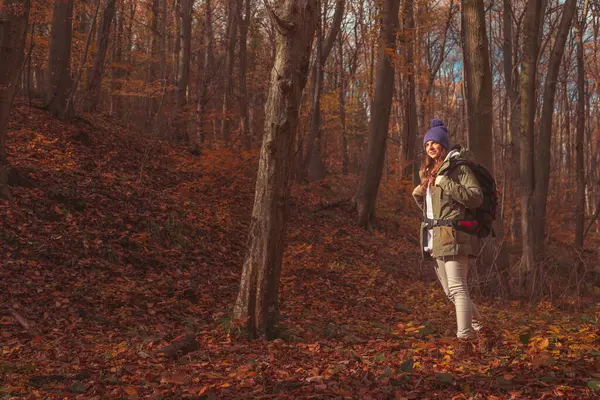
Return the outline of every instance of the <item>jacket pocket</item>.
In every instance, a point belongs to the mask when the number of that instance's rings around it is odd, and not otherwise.
[[[454,232],[452,227],[448,226],[440,226],[437,233],[438,235],[438,242],[440,246],[454,245]]]

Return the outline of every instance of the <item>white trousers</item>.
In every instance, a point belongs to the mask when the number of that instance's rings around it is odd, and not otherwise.
[[[436,259],[436,273],[446,295],[455,306],[457,323],[457,337],[468,339],[475,337],[475,331],[481,329],[481,316],[469,295],[467,279],[468,275],[468,256],[455,256],[453,257],[445,257],[445,259]]]

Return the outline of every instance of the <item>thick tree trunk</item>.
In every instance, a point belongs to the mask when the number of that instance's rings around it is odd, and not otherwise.
[[[534,233],[536,253],[541,254],[544,250],[544,246],[546,222],[546,208],[549,184],[552,132],[556,87],[565,45],[571,25],[576,6],[576,0],[568,0],[564,3],[562,16],[556,39],[554,43],[548,67],[548,72],[545,80],[542,112],[540,121],[539,140],[536,153],[535,172],[534,221]]]
[[[467,120],[469,143],[469,147],[475,151],[476,161],[493,170],[492,159],[492,129],[493,117],[492,94],[492,80],[486,30],[484,4],[483,0],[467,0],[462,2],[462,34],[466,92],[467,106]]]
[[[248,109],[248,99],[246,78],[247,62],[247,42],[248,30],[250,22],[250,0],[244,0],[244,14],[239,13],[240,39],[239,52],[239,89],[240,93],[238,98],[240,117],[240,134],[247,150],[251,149],[252,139],[250,133]]]
[[[279,313],[278,300],[279,281],[284,247],[289,202],[292,167],[294,163],[295,142],[301,96],[307,79],[312,42],[316,25],[317,11],[317,0],[287,0],[271,12],[273,23],[277,25],[276,42],[276,58],[271,74],[271,80],[266,108],[266,121],[256,186],[255,199],[249,236],[249,248],[243,268],[240,289],[233,312],[234,319],[246,320],[248,332],[251,337],[272,338],[275,333],[274,326]]]
[[[396,31],[398,24],[399,0],[384,0],[382,20],[382,25],[380,31],[379,61],[377,69],[375,92],[371,112],[371,120],[366,161],[366,167],[362,175],[355,198],[358,212],[358,225],[365,228],[371,227],[375,221],[375,205],[382,174],[382,170],[385,157],[389,121],[394,85],[394,69],[392,63],[392,55],[395,51],[396,45]]]
[[[101,83],[104,70],[104,67],[112,23],[115,13],[115,4],[116,0],[108,0],[104,10],[97,41],[97,51],[95,56],[90,80],[88,81],[87,92],[87,98],[84,104],[86,111],[95,111],[97,107],[100,95]]]
[[[585,81],[584,52],[583,35],[585,31],[588,1],[585,0],[584,7],[580,20],[576,25],[576,36],[577,48],[576,52],[577,66],[577,91],[578,95],[577,106],[577,121],[576,144],[576,185],[577,189],[576,194],[575,231],[575,246],[579,248],[583,248],[584,242],[585,199],[585,173],[583,147],[584,142],[585,122]]]
[[[49,111],[60,118],[69,118],[66,112],[68,97],[72,87],[71,70],[70,68],[71,60],[72,27],[73,5],[74,0],[55,0],[54,4],[52,26],[50,44],[49,69],[50,73],[49,80],[49,86],[47,94],[47,101]]]
[[[231,133],[230,130],[230,122],[232,109],[233,93],[233,72],[235,61],[235,51],[237,35],[237,25],[238,20],[237,15],[239,11],[240,0],[229,0],[227,31],[227,42],[225,63],[224,72],[225,70],[224,81],[224,91],[222,107],[221,135],[224,140],[229,141]]]
[[[533,194],[535,185],[534,164],[534,120],[536,108],[536,82],[539,26],[540,20],[539,16],[542,0],[530,0],[527,4],[523,25],[523,44],[520,94],[521,92],[521,147],[520,152],[521,166],[521,202],[522,252],[521,267],[523,273],[528,274],[534,271],[535,250],[533,232]]]
[[[25,42],[30,11],[30,0],[6,0],[0,7],[0,60],[3,60],[0,64],[0,198],[12,199],[7,186],[10,169],[6,155],[6,149],[7,129],[9,113],[11,108],[19,75],[24,58]]]

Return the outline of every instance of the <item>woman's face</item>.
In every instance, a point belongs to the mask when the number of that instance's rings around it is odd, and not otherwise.
[[[440,161],[441,157],[442,157],[443,147],[440,143],[433,141],[428,141],[425,145],[425,149],[428,156],[431,157],[435,162]]]

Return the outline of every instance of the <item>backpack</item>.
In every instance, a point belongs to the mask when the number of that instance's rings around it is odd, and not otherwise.
[[[455,221],[455,228],[462,231],[476,236],[480,238],[485,238],[491,233],[494,238],[496,236],[492,226],[493,221],[496,219],[496,214],[498,203],[498,192],[496,182],[494,178],[488,169],[482,165],[465,159],[452,159],[448,168],[442,174],[447,175],[455,168],[461,165],[467,165],[477,180],[482,190],[483,202],[480,207],[473,209],[467,209],[467,214],[470,218],[463,220]]]

